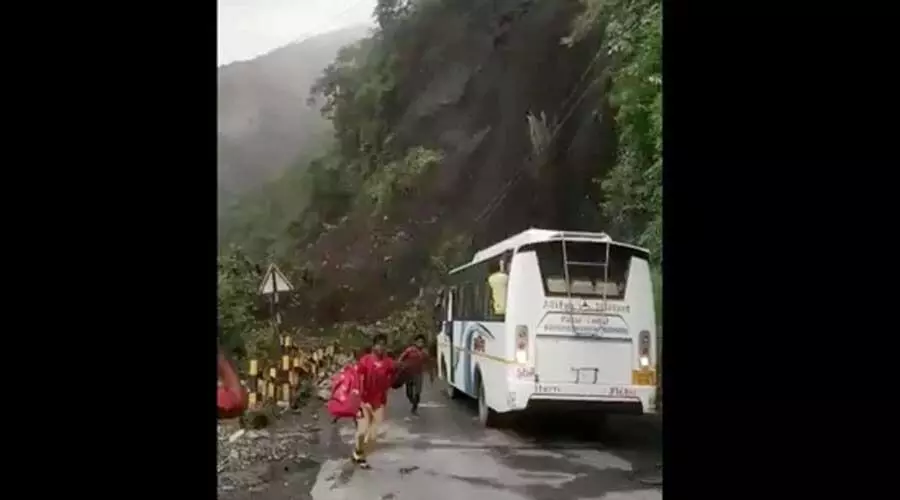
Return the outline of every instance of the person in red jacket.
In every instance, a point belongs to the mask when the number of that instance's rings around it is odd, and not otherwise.
[[[218,419],[226,419],[235,418],[241,415],[246,410],[247,404],[247,392],[241,385],[238,375],[232,364],[228,360],[220,348],[218,355],[217,364],[219,386],[217,389],[217,397]]]
[[[380,424],[384,421],[385,412],[387,401],[387,394],[391,387],[396,369],[394,361],[384,353],[387,339],[384,334],[378,334],[373,339],[373,345],[370,353],[364,355],[359,361],[357,365],[358,372],[362,378],[360,399],[362,403],[356,422],[356,432],[352,457],[353,462],[363,468],[369,467],[366,457],[367,450],[374,444]]]
[[[406,348],[398,358],[398,363],[402,363],[404,370],[407,370],[406,391],[407,398],[411,404],[411,414],[416,416],[421,396],[423,385],[423,374],[426,363],[430,360],[425,347],[425,336],[420,334],[415,337],[414,344]]]

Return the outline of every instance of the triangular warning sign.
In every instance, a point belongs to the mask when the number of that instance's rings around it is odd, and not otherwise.
[[[284,275],[277,267],[275,264],[270,264],[259,288],[259,293],[263,295],[279,292],[285,292],[293,290],[293,288]]]

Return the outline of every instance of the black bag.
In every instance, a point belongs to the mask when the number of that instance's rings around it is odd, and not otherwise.
[[[391,385],[392,389],[398,389],[404,386],[410,377],[410,372],[405,364],[406,363],[398,363],[398,367]]]

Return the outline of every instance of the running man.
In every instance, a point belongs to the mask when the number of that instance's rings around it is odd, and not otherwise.
[[[362,403],[356,422],[356,432],[352,457],[353,462],[363,468],[369,468],[366,456],[376,440],[379,427],[384,421],[387,399],[387,394],[391,387],[396,370],[394,361],[384,353],[387,339],[384,334],[377,334],[373,339],[373,344],[371,352],[363,356],[357,364],[358,372],[362,378],[360,399]]]
[[[405,349],[398,359],[398,363],[403,363],[404,370],[408,370],[406,385],[406,395],[411,405],[411,414],[417,416],[420,399],[423,386],[423,377],[424,367],[429,358],[428,354],[425,348],[425,336],[420,334],[415,337],[414,344]]]

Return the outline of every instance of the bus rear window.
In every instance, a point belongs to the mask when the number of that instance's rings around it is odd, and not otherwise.
[[[625,295],[630,262],[635,250],[617,245],[598,242],[565,242],[565,253],[561,240],[536,244],[527,249],[536,251],[544,285],[547,296],[605,297],[609,299],[623,299]],[[567,274],[569,285],[567,291]]]

